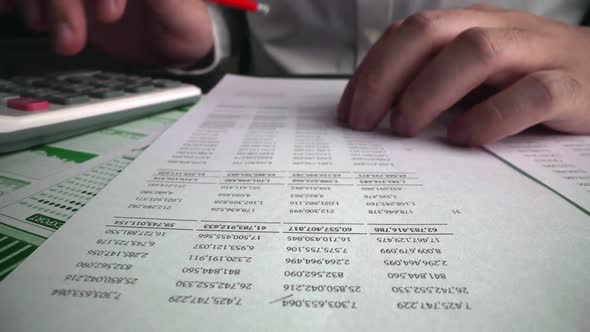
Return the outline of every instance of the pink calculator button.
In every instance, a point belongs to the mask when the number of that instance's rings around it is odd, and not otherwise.
[[[10,99],[6,101],[6,105],[10,108],[23,111],[37,111],[46,110],[49,108],[49,104],[47,100],[32,98],[13,98],[15,99]]]

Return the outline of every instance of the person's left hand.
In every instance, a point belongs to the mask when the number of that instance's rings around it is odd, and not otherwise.
[[[413,136],[428,126],[434,119],[477,87],[487,84],[501,88],[498,93],[454,119],[448,127],[447,136],[453,144],[475,146],[491,143],[538,124],[563,132],[578,134],[590,134],[590,29],[566,24],[525,13],[481,5],[464,9],[421,12],[391,26],[369,52],[349,82],[338,107],[338,117],[354,129],[367,130],[375,129],[392,107],[391,126],[395,133],[405,136]]]

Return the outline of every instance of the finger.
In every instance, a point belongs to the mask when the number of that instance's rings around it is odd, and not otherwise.
[[[458,102],[470,92],[488,80],[492,75],[500,73],[510,73],[517,76],[552,66],[553,52],[541,46],[547,44],[542,37],[530,32],[511,28],[495,28],[491,29],[477,28],[471,28],[462,33],[421,70],[415,78],[408,86],[402,94],[391,118],[391,126],[394,131],[401,135],[413,136],[426,127],[440,114]]]
[[[66,55],[72,55],[81,51],[85,44],[87,36],[86,27],[86,18],[83,3],[79,0],[52,0],[47,3],[49,15],[49,23],[51,27],[52,36],[55,50],[59,53]]]
[[[344,123],[348,122],[350,107],[352,101],[353,93],[353,89],[356,84],[357,78],[358,76],[353,74],[353,75],[348,82],[340,99],[337,110],[337,117],[339,121]]]
[[[152,15],[158,18],[159,23],[153,27],[158,32],[154,34],[158,39],[158,43],[161,47],[178,50],[177,54],[186,54],[191,56],[185,60],[193,63],[195,54],[205,55],[211,50],[213,45],[212,34],[212,25],[204,1],[186,0],[148,0],[147,3]],[[176,59],[176,61],[183,61],[183,59]]]
[[[207,15],[206,4],[202,1],[180,0],[148,0],[147,2],[151,11],[160,18],[161,23],[165,25],[167,29],[172,30],[176,33],[187,32],[191,32],[196,22],[203,21],[209,21],[209,17]]]
[[[574,133],[582,133],[590,128],[590,124],[588,92],[583,92],[583,85],[569,73],[557,70],[535,72],[527,76],[510,87],[478,105],[452,122],[449,126],[447,134],[450,141],[456,145],[478,146],[495,142],[501,139],[515,134],[531,126],[542,123],[554,124],[556,129]]]
[[[349,123],[353,128],[365,130],[374,129],[383,118],[397,96],[406,85],[408,81],[427,60],[435,54],[445,45],[456,37],[461,32],[476,25],[491,26],[500,26],[498,16],[485,12],[469,10],[447,10],[443,11],[422,12],[407,19],[398,30],[388,30],[381,38],[386,40],[380,43],[384,47],[375,47],[368,53],[363,62],[367,64],[359,75],[358,81],[354,89],[353,98],[350,112]]]
[[[351,106],[354,90],[356,86],[358,79],[358,73],[363,71],[366,69],[363,67],[367,66],[367,62],[362,62],[360,66],[353,74],[351,78],[347,84],[341,97],[337,110],[337,116],[339,121],[344,122],[348,122]],[[387,29],[392,30],[396,30],[400,27],[404,20],[400,20],[394,23]],[[384,43],[385,39],[381,38],[377,43]],[[379,45],[375,44],[374,47],[382,47],[385,45]]]
[[[125,10],[126,4],[126,0],[94,0],[94,9],[96,17],[99,22],[106,23],[111,23],[115,22],[121,18]]]
[[[18,2],[18,5],[23,13],[25,20],[30,28],[36,31],[43,31],[46,27],[46,17],[42,13],[42,4],[41,0],[23,0]]]

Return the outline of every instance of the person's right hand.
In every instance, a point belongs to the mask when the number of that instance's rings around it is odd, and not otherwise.
[[[64,55],[72,55],[81,51],[87,43],[113,56],[132,63],[150,65],[191,65],[209,55],[213,46],[212,25],[203,0],[144,0],[138,1],[116,0],[0,0],[0,12],[15,8],[22,12],[29,26],[36,31],[50,31],[55,51]]]

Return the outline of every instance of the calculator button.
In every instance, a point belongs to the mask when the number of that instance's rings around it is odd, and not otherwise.
[[[84,103],[89,101],[90,100],[88,96],[84,95],[75,95],[61,94],[57,94],[47,98],[53,103],[64,105],[68,105]]]
[[[130,85],[125,88],[125,91],[133,93],[140,93],[152,91],[156,88],[155,87],[150,85]]]
[[[122,81],[133,82],[142,82],[151,81],[151,78],[142,76],[130,75],[121,78]]]
[[[42,93],[42,89],[38,89],[27,88],[19,90],[19,94],[21,96],[31,98],[41,98]]]
[[[127,75],[119,73],[102,72],[104,73],[99,73],[94,75],[93,77],[96,78],[103,80],[123,79],[127,77]]]
[[[68,84],[65,83],[65,82],[61,82],[58,84],[54,84],[49,87],[51,88],[61,92],[61,94],[71,94],[71,92],[69,90]]]
[[[5,101],[11,99],[19,98],[20,96],[18,94],[12,93],[8,93],[0,92],[0,101],[4,102]]]
[[[69,77],[64,80],[67,81],[67,82],[76,84],[81,83],[86,83],[90,81],[91,79],[91,77],[77,76],[73,76],[75,77]]]
[[[155,88],[153,84],[152,80],[130,80],[126,82],[125,82],[127,86],[149,86],[153,88]]]
[[[37,111],[46,110],[49,108],[49,104],[47,100],[32,98],[13,98],[15,99],[10,99],[6,101],[6,105],[10,108],[18,110],[27,111]]]
[[[32,97],[36,98],[49,100],[52,96],[59,93],[58,91],[50,89],[38,89],[34,91],[33,92]],[[29,97],[31,96],[26,96]]]
[[[106,88],[112,90],[122,90],[127,86],[123,83],[119,81],[115,80],[100,80],[93,83],[94,86],[100,88]]]
[[[93,79],[92,81],[87,83],[87,84],[96,88],[97,87],[102,88],[100,87],[104,87],[107,85],[111,83],[112,82],[108,80],[98,79]]]
[[[15,76],[17,77],[13,77],[9,80],[17,84],[30,85],[37,81],[41,80],[41,79],[37,77],[27,76]]]
[[[10,89],[10,90],[14,89],[17,85],[11,82],[3,80],[0,80],[0,91],[6,91]]]
[[[53,83],[55,82],[47,79],[41,79],[31,84],[35,87],[42,88],[51,87]]]
[[[178,87],[182,85],[182,83],[176,81],[163,79],[159,79],[157,80],[153,80],[153,85],[159,88],[171,88]]]
[[[8,85],[9,84],[1,86],[0,87],[0,91],[3,92],[15,93],[19,92],[22,88],[16,85],[12,84]]]
[[[92,91],[88,94],[92,97],[102,99],[112,98],[119,97],[124,95],[124,92],[120,90],[113,90],[106,88],[99,88]]]
[[[71,93],[80,94],[84,94],[91,91],[95,88],[88,85],[80,84],[74,84],[72,85],[66,85],[63,87],[63,91]]]
[[[111,76],[105,73],[100,73],[93,76],[94,79],[102,80],[106,80],[111,79]]]

